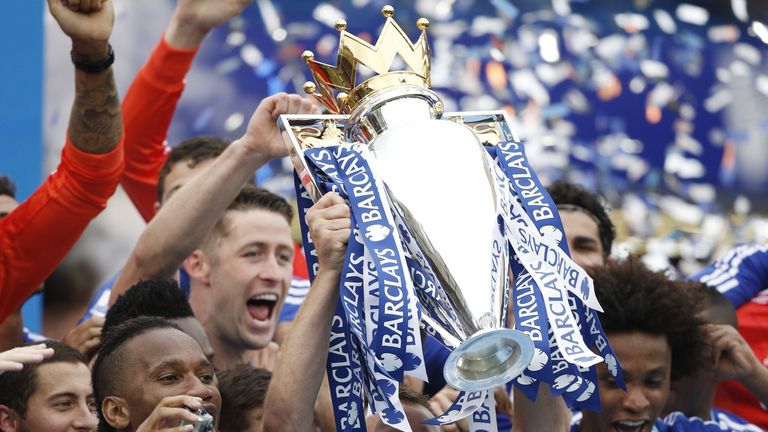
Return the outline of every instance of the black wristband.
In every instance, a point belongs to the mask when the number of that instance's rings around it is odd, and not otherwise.
[[[78,58],[74,51],[71,51],[71,58],[72,62],[76,68],[87,73],[93,74],[102,72],[108,69],[114,63],[114,53],[111,44],[108,44],[108,51],[105,58],[95,61],[88,61]]]

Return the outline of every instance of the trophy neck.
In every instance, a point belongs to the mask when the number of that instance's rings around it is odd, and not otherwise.
[[[369,143],[388,129],[397,127],[420,120],[426,120],[438,118],[442,113],[442,103],[437,95],[429,89],[416,86],[403,86],[374,93],[362,100],[351,114],[344,131],[348,140]]]

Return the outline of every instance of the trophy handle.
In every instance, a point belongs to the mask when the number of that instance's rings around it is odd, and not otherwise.
[[[304,156],[304,151],[309,148],[345,144],[344,131],[350,118],[348,115],[313,115],[293,114],[291,115],[281,115],[277,121],[277,125],[289,152],[289,156],[300,180],[305,187],[313,201],[318,201],[322,194]],[[451,112],[443,113],[441,118],[463,124],[471,130],[483,145],[495,145],[503,138],[509,141],[519,141],[504,110],[481,112]]]
[[[313,116],[298,114],[291,115],[281,115],[276,122],[288,150],[288,155],[300,180],[306,189],[313,201],[317,201],[323,195],[304,155],[304,151],[311,148],[345,144],[343,130],[349,116],[341,115],[317,115]]]

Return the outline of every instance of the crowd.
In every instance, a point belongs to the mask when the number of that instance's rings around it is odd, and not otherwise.
[[[291,236],[292,207],[283,197],[252,184],[255,169],[288,153],[274,121],[282,114],[317,114],[321,110],[310,100],[282,93],[265,98],[255,110],[242,137],[230,143],[211,136],[193,137],[169,149],[164,140],[198,47],[211,30],[241,13],[251,0],[179,0],[170,23],[123,98],[118,95],[111,67],[116,55],[109,44],[115,14],[111,0],[48,0],[50,12],[72,43],[71,55],[75,70],[75,95],[60,165],[26,201],[17,203],[12,180],[0,176],[0,431],[191,431],[209,418],[217,431],[334,431],[335,425],[325,370],[331,322],[339,300],[339,283],[350,231],[350,207],[335,193],[327,193],[307,212],[307,223],[317,251],[319,267],[310,290],[304,289],[308,272],[302,252]],[[590,271],[603,311],[599,318],[622,367],[623,384],[615,381],[604,362],[597,367],[601,412],[573,412],[543,384],[534,402],[510,385],[494,390],[499,430],[532,431],[759,431],[768,428],[768,305],[768,246],[746,245],[735,249],[687,280],[672,280],[667,274],[650,270],[634,256],[619,260],[610,256],[616,231],[598,194],[565,181],[547,188],[559,210],[573,260]],[[37,291],[120,184],[148,224],[120,272],[96,292],[85,316],[61,341],[32,342],[24,331],[19,309],[26,298]],[[440,427],[421,423],[447,410],[458,393],[441,377],[448,350],[430,337],[423,338],[429,382],[408,381],[398,392],[413,431],[467,431],[466,420]],[[370,431],[393,430],[371,414],[365,424]],[[290,291],[306,294],[300,308],[285,303]]]

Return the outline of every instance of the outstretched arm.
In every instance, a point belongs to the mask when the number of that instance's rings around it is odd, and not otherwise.
[[[79,65],[75,72],[75,97],[70,118],[67,139],[58,168],[29,198],[0,222],[0,321],[16,310],[31,293],[35,291],[71,248],[89,223],[105,206],[116,187],[123,169],[122,126],[118,96],[109,60],[108,40],[111,34],[114,15],[111,0],[101,0],[81,3],[80,9],[67,7],[62,0],[48,0],[49,9],[61,28],[71,38],[73,59]]]
[[[126,166],[121,184],[144,219],[148,221],[155,215],[155,203],[158,199],[157,192],[158,176],[166,160],[169,149],[165,143],[166,135],[178,101],[184,88],[184,79],[202,41],[210,31],[240,13],[253,0],[180,0],[161,40],[151,53],[150,57],[134,79],[123,101],[126,140],[125,147]]]
[[[514,417],[513,432],[537,432],[541,431],[562,432],[568,432],[570,425],[571,414],[561,397],[552,396],[548,385],[541,383],[535,402],[530,400],[526,395],[516,388],[514,390]]]
[[[282,93],[263,99],[252,116],[244,136],[234,142],[206,168],[177,191],[150,222],[141,236],[111,294],[110,305],[114,303],[118,296],[139,280],[151,277],[169,277],[175,273],[185,258],[200,245],[254,171],[273,158],[287,155],[287,149],[277,128],[275,122],[279,115],[286,114],[319,112],[315,104],[296,95]]]
[[[293,323],[290,335],[281,348],[280,360],[274,372],[264,405],[263,431],[268,432],[287,431],[310,431],[315,403],[325,370],[332,320],[339,297],[338,289],[350,228],[349,207],[336,193],[327,193],[307,212],[307,220],[312,238],[317,248],[319,264],[319,269],[313,284]]]

